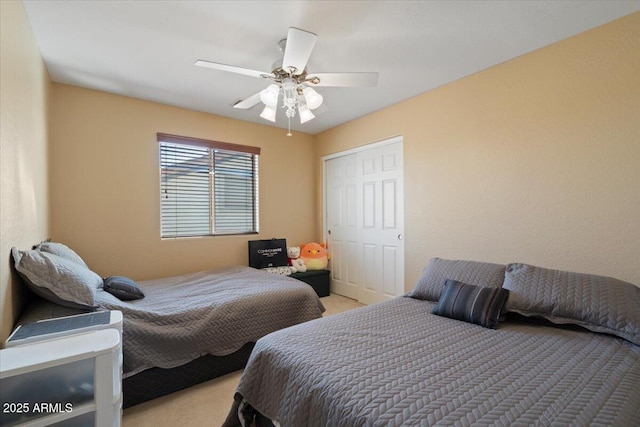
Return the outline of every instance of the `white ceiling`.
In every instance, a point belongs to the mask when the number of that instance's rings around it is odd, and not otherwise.
[[[261,79],[193,66],[195,60],[201,59],[270,72],[272,63],[281,56],[276,44],[292,25],[319,35],[308,65],[309,72],[379,71],[378,87],[372,88],[317,88],[325,99],[326,111],[301,126],[297,117],[290,123],[293,130],[315,134],[497,64],[639,10],[639,1],[253,1],[58,1],[24,0],[25,7],[51,79],[56,82],[85,87],[248,121],[272,125],[259,117],[260,105],[245,111],[231,108],[232,104],[263,89],[269,82]],[[275,127],[287,128],[286,119],[280,110]]]

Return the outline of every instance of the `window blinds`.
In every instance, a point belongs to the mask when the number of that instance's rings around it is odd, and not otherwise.
[[[161,192],[161,237],[168,238],[202,236],[224,234],[258,233],[258,148],[162,134],[158,134],[160,150]]]

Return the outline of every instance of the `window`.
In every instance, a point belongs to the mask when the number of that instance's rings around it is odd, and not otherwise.
[[[258,160],[261,148],[164,134],[158,133],[158,138],[160,153],[161,231],[162,238],[169,238],[254,233],[258,233]]]

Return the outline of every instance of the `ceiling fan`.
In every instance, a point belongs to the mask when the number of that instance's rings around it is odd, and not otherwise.
[[[306,68],[308,61],[317,39],[317,35],[294,27],[290,27],[286,39],[281,40],[278,44],[279,48],[283,54],[283,58],[274,63],[271,72],[265,72],[203,60],[197,60],[194,65],[271,80],[272,82],[267,88],[243,100],[236,102],[232,107],[240,109],[250,109],[261,101],[266,106],[260,116],[264,119],[275,122],[278,99],[282,94],[282,106],[289,121],[295,116],[297,109],[302,124],[316,117],[311,111],[322,105],[323,97],[313,89],[313,86],[354,87],[372,87],[377,85],[378,73],[374,72],[309,73]],[[289,128],[288,136],[292,135]]]

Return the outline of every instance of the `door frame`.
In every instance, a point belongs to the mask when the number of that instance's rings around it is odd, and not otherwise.
[[[327,209],[327,161],[333,159],[344,156],[397,143],[402,143],[402,154],[404,159],[404,139],[402,134],[369,143],[349,149],[321,156],[322,162],[322,238],[324,242],[328,242]],[[403,225],[406,229],[406,224],[404,224],[404,213],[403,215]],[[404,166],[403,168],[403,183],[404,181]],[[404,196],[403,198],[403,205],[404,203]],[[329,248],[330,253],[331,248]]]

